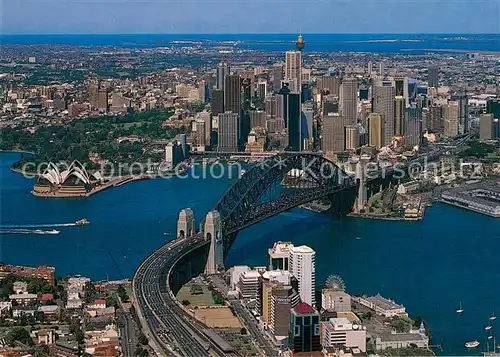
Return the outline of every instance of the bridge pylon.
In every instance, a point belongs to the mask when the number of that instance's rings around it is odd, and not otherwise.
[[[195,222],[193,210],[189,208],[185,208],[180,211],[178,220],[177,225],[177,238],[189,238],[193,236],[195,232]]]
[[[220,213],[215,210],[209,212],[206,217],[204,225],[204,237],[206,241],[210,241],[210,247],[207,262],[205,269],[205,274],[216,274],[224,269],[224,248],[222,232],[222,225]]]

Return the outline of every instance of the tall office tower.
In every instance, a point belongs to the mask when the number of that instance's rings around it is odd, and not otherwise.
[[[214,116],[218,116],[219,114],[224,112],[224,91],[222,90],[216,89],[212,89],[211,94],[211,110]]]
[[[284,80],[291,80],[296,81],[296,86],[295,91],[300,91],[302,80],[301,72],[302,62],[301,51],[287,51],[285,60],[285,73]]]
[[[493,114],[482,114],[480,117],[480,139],[483,140],[490,140],[494,138],[493,131],[493,118],[494,120]]]
[[[342,101],[342,112],[346,125],[355,125],[357,122],[357,78],[347,78],[343,80],[342,85],[343,100]]]
[[[247,113],[249,113],[250,123],[250,128],[252,129],[258,127],[266,128],[266,112],[259,110],[252,110]]]
[[[197,121],[205,123],[204,124],[204,129],[205,129],[203,134],[205,138],[205,146],[210,146],[211,137],[212,129],[212,123],[211,114],[208,112],[202,112],[197,115]]]
[[[392,139],[395,133],[395,125],[394,100],[395,96],[394,89],[390,81],[383,81],[381,86],[374,86],[373,112],[379,113],[384,120],[384,130],[382,146],[387,146],[392,143]]]
[[[322,109],[323,116],[328,115],[331,113],[339,113],[340,111],[339,104],[337,100],[331,101],[327,99],[322,103],[323,107],[323,111]]]
[[[218,64],[217,68],[216,83],[216,89],[225,91],[225,79],[230,73],[230,68],[227,62],[223,61]]]
[[[278,96],[276,95],[270,95],[265,98],[265,105],[266,119],[275,119],[277,116],[277,103],[276,101]]]
[[[372,74],[373,70],[373,64],[370,60],[368,63],[368,75],[370,76]]]
[[[265,100],[267,93],[267,83],[263,81],[259,81],[257,87],[257,98],[262,99],[260,100]]]
[[[193,144],[196,146],[201,147],[205,147],[207,146],[207,142],[205,134],[206,130],[204,121],[198,118],[195,122],[196,131],[194,136],[194,140]]]
[[[403,77],[396,77],[394,80],[395,92],[396,96],[400,96],[403,97],[405,93],[404,87],[405,85],[405,78]]]
[[[438,88],[439,86],[439,69],[437,66],[433,66],[428,68],[428,87]]]
[[[298,304],[295,308],[291,309],[290,319],[289,342],[289,347],[293,353],[308,352],[317,352],[321,351],[320,330],[320,316],[317,310],[316,310],[309,304],[303,302]]]
[[[323,117],[322,145],[322,151],[329,154],[333,153],[337,153],[345,150],[345,121],[343,117],[338,113],[330,113]]]
[[[406,108],[405,113],[405,131],[404,135],[405,139],[405,147],[411,148],[421,145],[422,129],[421,122],[421,110],[417,107],[413,105],[413,106]]]
[[[99,88],[99,84],[97,83],[90,83],[88,87],[89,97],[90,108],[97,108],[98,106],[98,100]]]
[[[240,124],[240,115],[236,113],[226,112],[219,114],[218,137],[218,151],[225,152],[235,152],[239,151]]]
[[[288,133],[288,149],[292,151],[301,151],[302,147],[301,136],[302,138],[301,127],[301,101],[300,94],[296,93],[291,93],[288,86],[283,86],[280,91],[278,97],[282,98],[283,117]]]
[[[290,310],[300,303],[300,298],[292,282],[290,285],[276,284],[272,287],[271,298],[271,306],[270,317],[268,322],[269,330],[277,339],[282,340],[289,336],[288,335],[290,320]]]
[[[272,303],[272,289],[281,285],[291,285],[292,283],[296,284],[296,280],[291,273],[285,270],[275,270],[273,271],[267,271],[262,274],[261,278],[262,286],[261,290],[260,309],[261,314],[262,318],[265,323],[269,323],[271,317]]]
[[[460,111],[460,103],[457,101],[449,101],[447,105],[443,106],[444,128],[444,135],[448,137],[456,137],[459,133],[459,129],[460,117],[459,119]]]
[[[302,140],[313,140],[313,131],[314,111],[312,102],[305,102],[302,106],[301,122],[301,126]]]
[[[381,61],[379,65],[379,75],[382,77],[386,76],[385,75],[385,66],[383,61]]]
[[[241,91],[241,79],[239,75],[235,74],[236,75],[227,75],[225,78],[224,101],[224,112],[230,112],[240,115],[242,98]]]
[[[356,150],[359,146],[360,148],[359,141],[359,127],[356,125],[347,125],[345,129],[345,149],[348,150]]]
[[[438,105],[431,105],[429,108],[428,122],[427,125],[429,129],[435,133],[443,133],[444,129],[444,123],[442,119],[442,106]]]
[[[469,130],[468,115],[468,99],[467,94],[463,93],[456,93],[450,97],[452,101],[457,101],[459,105],[459,133],[462,134],[467,133]]]
[[[298,291],[302,301],[312,306],[315,306],[315,251],[308,246],[302,245],[304,246],[290,247],[289,270],[298,280]]]
[[[493,117],[497,119],[499,119],[500,117],[500,99],[489,99],[491,100],[487,100],[486,109],[486,113],[491,114],[493,114]]]
[[[99,89],[98,92],[98,97],[97,104],[96,108],[103,112],[107,112],[108,108],[108,103],[109,93],[107,89]]]
[[[384,121],[382,115],[378,113],[370,113],[368,117],[369,145],[374,147],[378,150],[385,145],[383,141],[384,135]]]
[[[415,101],[417,93],[417,83],[416,79],[412,78],[405,77],[404,80],[404,93],[403,95],[405,99],[405,103],[406,107],[410,106],[410,103]]]
[[[338,97],[340,96],[340,92],[341,80],[339,77],[327,76],[322,76],[317,78],[317,80],[316,87],[317,87],[319,91],[323,91],[327,90],[329,94],[334,95]]]
[[[273,65],[271,73],[272,73],[272,81],[273,85],[272,88],[274,92],[278,92],[281,88],[281,82],[283,79],[283,66],[280,64],[275,64],[277,65]]]
[[[405,104],[404,97],[400,95],[396,95],[395,100],[395,134],[396,136],[400,136],[404,135],[404,128],[405,108]]]
[[[429,108],[427,107],[422,107],[424,108],[419,108],[421,111],[421,125],[422,133],[423,133],[429,129],[429,116],[430,118],[429,112]]]

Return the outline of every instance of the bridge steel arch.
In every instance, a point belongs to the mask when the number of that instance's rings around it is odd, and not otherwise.
[[[356,197],[358,183],[337,165],[320,155],[311,153],[284,153],[265,160],[261,163],[254,166],[247,172],[232,186],[225,193],[213,208],[220,213],[222,224],[222,230],[224,237],[224,249],[225,255],[234,241],[237,233],[247,227],[268,218],[305,203],[325,197],[329,197],[332,202],[332,213],[339,216],[345,215],[351,211]],[[290,190],[290,194],[282,195],[278,199],[268,202],[261,202],[262,195],[275,183],[284,179],[291,170],[298,169],[302,175],[297,186]]]

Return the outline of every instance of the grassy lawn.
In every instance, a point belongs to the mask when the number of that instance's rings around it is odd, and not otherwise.
[[[191,305],[206,306],[211,306],[216,305],[213,300],[211,292],[207,286],[199,284],[194,284],[200,286],[203,292],[202,294],[191,294],[191,287],[192,283],[187,283],[189,284],[184,285],[178,293],[177,296],[178,301],[182,301],[185,300],[189,301]]]

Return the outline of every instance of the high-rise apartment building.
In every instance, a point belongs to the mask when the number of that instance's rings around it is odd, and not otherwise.
[[[302,245],[304,246],[290,247],[289,270],[298,280],[298,291],[302,302],[303,302],[315,307],[315,251],[308,246]]]
[[[355,125],[357,122],[357,79],[353,77],[349,78],[345,78],[342,83],[342,112],[346,125]]]
[[[285,55],[285,73],[284,80],[291,80],[295,81],[297,86],[295,89],[296,92],[300,92],[300,90],[302,83],[302,76],[301,72],[302,68],[302,59],[300,51],[287,51]]]
[[[456,137],[459,133],[460,117],[459,119],[460,111],[460,103],[457,101],[449,101],[447,105],[443,106],[444,128],[444,135],[448,137]]]
[[[369,145],[375,147],[377,150],[384,146],[383,136],[384,134],[384,121],[382,116],[378,113],[370,113],[368,117]]]
[[[239,151],[239,141],[238,141],[240,134],[240,116],[236,113],[227,112],[219,114],[218,135],[218,151],[227,152],[235,152]]]
[[[349,125],[345,127],[345,149],[348,150],[356,150],[359,146],[360,148],[359,131],[359,127],[356,125]]]
[[[384,120],[383,133],[383,141],[382,146],[391,145],[393,137],[395,133],[395,115],[394,106],[395,90],[390,81],[383,81],[381,86],[374,86],[373,111],[380,114]]]

